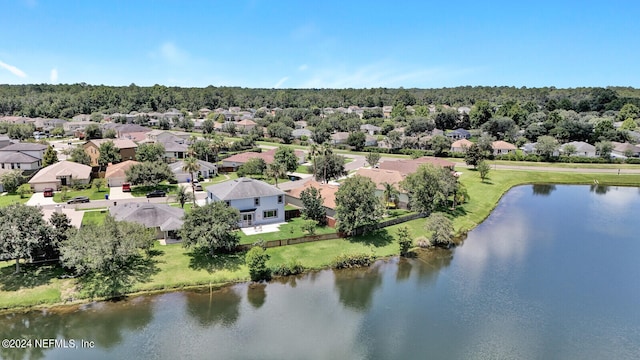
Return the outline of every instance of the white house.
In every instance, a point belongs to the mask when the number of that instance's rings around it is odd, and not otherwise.
[[[247,178],[240,178],[213,185],[207,187],[207,202],[224,201],[229,206],[239,210],[240,212],[239,227],[245,227],[284,222],[285,193],[281,190],[264,182],[258,180]]]
[[[592,145],[585,142],[569,142],[561,146],[561,151],[566,154],[566,150],[565,150],[568,145],[572,145],[576,151],[572,154],[567,154],[569,155],[587,157],[596,157],[596,148]]]
[[[193,175],[197,180],[199,174],[206,179],[216,176],[217,172],[217,165],[212,163],[201,160],[196,160],[199,166],[199,170]],[[177,181],[181,183],[189,181],[186,180],[191,178],[191,174],[182,170],[184,166],[184,159],[176,162],[169,164],[169,167],[176,177]]]
[[[451,148],[450,151],[453,152],[460,152],[458,153],[466,152],[468,148],[472,146],[473,144],[474,143],[464,138],[459,140],[455,141],[451,144]]]

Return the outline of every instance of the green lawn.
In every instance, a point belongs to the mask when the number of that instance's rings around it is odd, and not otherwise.
[[[88,211],[84,211],[83,219],[81,225],[84,226],[91,224],[95,225],[99,225],[103,223],[105,218],[108,214],[108,210],[104,210]]]
[[[131,189],[131,194],[135,197],[145,197],[147,193],[152,191],[156,189],[160,190],[164,190],[168,194],[175,193],[177,189],[178,185],[176,184],[159,184],[157,188],[153,188],[152,186],[142,186],[144,185],[133,186]]]
[[[550,167],[557,168],[594,169],[640,169],[640,165],[636,164],[600,164],[596,163],[592,164],[588,163],[572,163],[550,162],[535,162],[525,161],[503,160],[487,160],[492,165],[496,164],[498,165],[519,166],[534,167]],[[463,158],[447,158],[447,160],[461,164],[457,166],[466,166]]]
[[[5,194],[5,195],[0,196],[0,207],[1,207],[7,206],[13,203],[25,203],[29,200],[30,196],[26,196],[25,198],[20,198],[20,196],[18,195]]]
[[[268,241],[301,237],[308,234],[301,229],[301,227],[304,221],[302,218],[296,218],[289,220],[286,224],[279,226],[279,231],[275,232],[263,233],[249,236],[244,234],[242,231],[238,231],[240,238],[240,244],[252,244],[261,241]],[[335,233],[335,229],[327,226],[316,227],[316,235]]]
[[[221,174],[214,178],[210,179],[205,179],[207,180],[200,183],[202,185],[203,189],[207,186],[231,180],[237,179],[238,177],[237,173],[235,172],[225,174]]]
[[[295,171],[295,172],[299,173],[308,174],[312,174],[312,171],[309,171],[309,166],[311,165],[299,165]]]
[[[72,286],[74,280],[68,279],[58,279],[64,272],[58,265],[31,265],[21,264],[21,272],[15,275],[15,261],[0,261],[0,309],[19,307],[34,306],[42,304],[52,304],[61,302],[63,293],[67,293]]]
[[[91,200],[104,200],[106,194],[109,194],[109,189],[106,187],[101,187],[101,191],[97,191],[97,189],[93,188],[82,190],[69,190],[66,196],[66,200],[62,200],[62,193],[59,191],[55,192],[53,198],[54,202],[61,203],[65,202],[70,199],[74,197],[81,196],[87,196]]]

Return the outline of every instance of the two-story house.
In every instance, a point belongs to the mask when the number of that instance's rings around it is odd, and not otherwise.
[[[16,143],[4,147],[0,149],[0,169],[33,170],[40,169],[44,153],[48,146],[37,143]]]
[[[240,211],[239,227],[246,227],[284,222],[285,193],[281,190],[273,186],[261,181],[249,178],[240,178],[213,185],[206,187],[207,195],[207,202],[224,201],[227,205]]]
[[[91,159],[91,166],[98,166],[98,161],[100,154],[99,147],[104,143],[109,141],[113,142],[115,147],[119,149],[119,153],[122,161],[131,160],[136,160],[136,154],[137,144],[131,140],[127,139],[94,139],[88,141],[83,145],[85,151]]]

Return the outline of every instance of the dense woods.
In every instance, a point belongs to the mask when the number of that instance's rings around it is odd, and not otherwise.
[[[183,111],[196,111],[202,108],[216,109],[233,107],[254,108],[267,107],[319,109],[325,107],[344,107],[355,105],[362,107],[389,106],[398,104],[411,105],[441,104],[456,107],[473,105],[480,101],[487,101],[498,106],[510,103],[517,104],[529,112],[533,109],[551,111],[560,109],[581,112],[596,111],[601,113],[608,110],[619,111],[626,102],[640,106],[640,89],[622,87],[559,89],[552,87],[540,88],[490,87],[463,87],[436,89],[391,89],[383,88],[361,89],[254,89],[231,87],[184,88],[159,86],[141,87],[134,84],[122,87],[82,84],[67,85],[0,85],[0,114],[35,117],[67,119],[79,114],[104,113],[108,114],[117,113],[164,111],[173,108]]]

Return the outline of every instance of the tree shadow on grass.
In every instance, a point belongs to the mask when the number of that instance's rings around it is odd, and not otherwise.
[[[49,284],[52,279],[60,277],[65,274],[65,270],[57,264],[47,264],[43,265],[27,264],[21,264],[19,273],[15,273],[15,266],[7,266],[0,269],[0,290],[5,291],[16,291],[22,289],[36,287]]]
[[[191,252],[186,253],[187,256],[190,256],[189,267],[195,270],[205,270],[210,273],[221,270],[236,271],[245,263],[244,257],[244,253],[219,253],[212,256],[207,248],[194,248]]]
[[[393,235],[389,233],[388,230],[383,228],[361,235],[347,238],[349,242],[355,243],[359,243],[371,246],[382,247],[387,245],[394,241]]]

